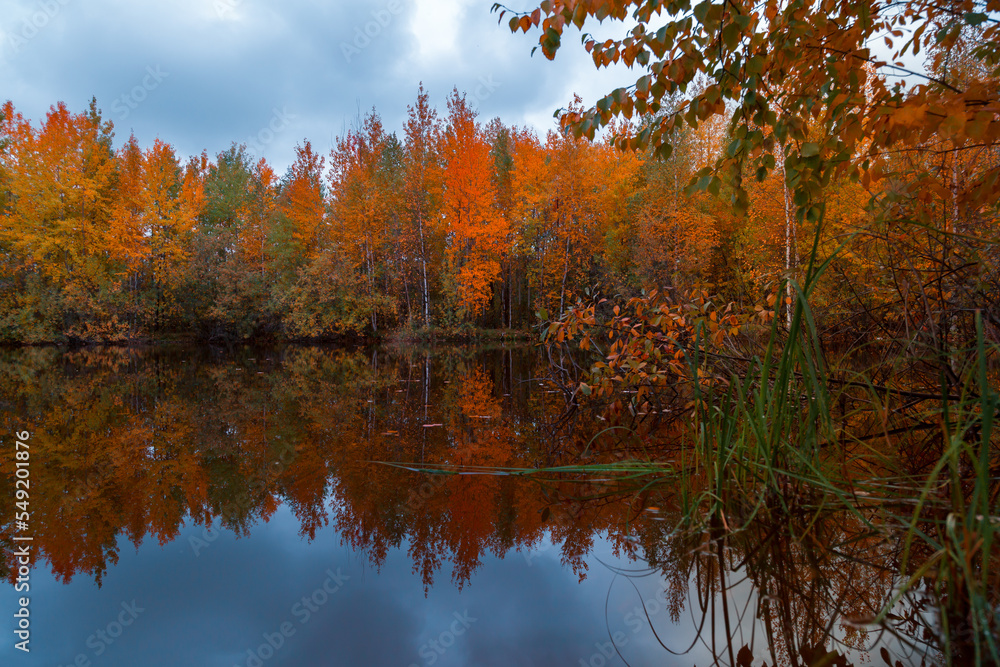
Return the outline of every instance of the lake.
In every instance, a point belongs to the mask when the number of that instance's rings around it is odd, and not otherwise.
[[[782,518],[730,517],[745,528],[734,532],[718,525],[695,531],[681,521],[691,492],[667,473],[659,483],[633,482],[613,466],[636,458],[677,463],[670,409],[610,427],[598,414],[567,409],[566,398],[533,347],[410,346],[383,348],[281,347],[26,348],[0,351],[4,501],[0,508],[5,579],[0,605],[6,621],[0,651],[2,665],[242,666],[399,665],[885,665],[935,664],[944,658],[928,580],[895,601],[903,532],[872,507],[854,512],[812,510]],[[19,523],[15,481],[28,469],[30,520]],[[580,465],[602,463],[609,472],[586,474],[572,467],[527,477],[513,473],[528,468]],[[880,626],[871,622],[888,603],[893,611]],[[19,469],[16,451],[30,452]]]

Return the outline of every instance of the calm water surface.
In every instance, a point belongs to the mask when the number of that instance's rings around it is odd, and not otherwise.
[[[665,440],[670,429],[650,418],[633,427],[639,438],[597,434],[604,424],[566,413],[564,399],[530,349],[436,348],[358,349],[306,348],[31,349],[0,352],[3,471],[0,535],[4,550],[0,665],[210,666],[441,665],[665,665],[886,664],[918,665],[939,659],[929,612],[913,597],[900,604],[891,628],[865,625],[893,594],[899,546],[847,516],[809,517],[809,531],[763,523],[724,540],[676,530],[684,490],[668,485],[611,493],[597,481],[566,474],[542,482],[495,474],[429,475],[409,469],[438,464],[508,468],[616,461]],[[14,433],[30,431],[30,522],[16,524]],[[30,654],[15,649],[19,597],[30,597]],[[30,592],[16,592],[19,549],[30,543]]]

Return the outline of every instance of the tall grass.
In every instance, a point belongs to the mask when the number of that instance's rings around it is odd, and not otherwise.
[[[846,389],[830,382],[809,301],[810,291],[828,263],[809,273],[804,286],[792,283],[796,296],[790,328],[783,335],[775,319],[762,357],[754,357],[741,373],[732,373],[726,382],[692,383],[695,410],[688,437],[690,452],[689,482],[697,476],[705,485],[689,509],[689,519],[698,521],[697,508],[711,519],[717,518],[731,531],[742,531],[762,512],[827,511],[832,507],[850,512],[874,530],[887,531],[887,525],[876,526],[859,508],[857,483],[846,466],[831,465],[851,438],[835,429],[831,408],[838,394]],[[960,397],[951,396],[947,382],[941,381],[939,400],[922,417],[940,422],[942,449],[934,467],[918,482],[918,492],[910,504],[888,504],[883,519],[904,526],[900,581],[893,599],[873,621],[881,624],[899,600],[925,581],[930,581],[939,612],[940,640],[947,664],[1000,664],[1000,606],[1000,556],[997,552],[996,533],[1000,526],[997,498],[1000,488],[993,463],[993,428],[999,399],[987,376],[990,351],[984,338],[982,320],[977,314],[975,347],[957,352],[975,358],[962,380]],[[870,402],[893,410],[892,399],[877,392],[863,371],[847,386],[868,385]],[[697,378],[706,361],[697,342],[686,356],[691,378]],[[902,501],[908,487],[902,487],[894,495]],[[899,469],[895,479],[907,479]]]
[[[808,298],[832,259],[814,266],[819,237],[818,230],[804,286],[790,280],[796,296],[788,332],[779,331],[777,315],[772,319],[770,333],[762,357],[754,356],[746,367],[730,374],[727,382],[693,383],[695,410],[693,441],[698,461],[711,469],[709,493],[717,503],[712,510],[721,508],[724,499],[736,495],[765,497],[760,491],[770,492],[784,510],[789,510],[785,501],[789,491],[801,491],[803,482],[832,493],[838,490],[822,472],[819,456],[822,445],[834,437],[830,408],[831,397],[822,350]],[[686,356],[690,377],[697,378],[705,360],[700,351],[702,346],[697,342]]]

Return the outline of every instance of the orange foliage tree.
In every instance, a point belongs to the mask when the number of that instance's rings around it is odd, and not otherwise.
[[[500,277],[500,260],[506,253],[507,220],[496,210],[493,188],[490,146],[476,118],[476,112],[456,88],[448,99],[449,116],[441,140],[441,158],[446,167],[442,181],[442,221],[448,241],[446,256],[446,293],[458,313],[466,313],[474,317],[483,310],[490,295],[493,282]]]

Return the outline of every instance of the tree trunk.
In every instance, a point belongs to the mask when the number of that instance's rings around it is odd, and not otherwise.
[[[422,271],[422,281],[424,308],[424,323],[426,328],[430,328],[430,318],[429,311],[430,303],[427,276],[427,263],[425,242],[422,218],[422,212],[418,212],[418,227],[420,243]]]
[[[567,233],[566,244],[564,271],[562,279],[560,298],[560,317],[562,317],[564,310],[565,291],[569,268],[570,252],[570,237]]]
[[[786,281],[786,322],[789,329],[792,324],[792,297],[791,272],[792,244],[795,237],[795,227],[790,210],[791,206],[791,201],[785,169],[786,148],[782,143],[781,148],[781,170],[784,201],[785,233],[785,259]],[[796,259],[798,259],[798,252],[796,247]]]

